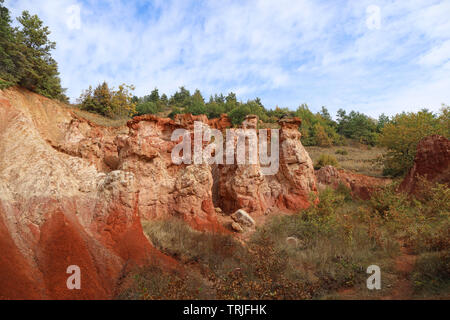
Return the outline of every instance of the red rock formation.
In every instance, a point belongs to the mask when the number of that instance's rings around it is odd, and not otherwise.
[[[155,250],[143,234],[138,210],[139,194],[134,176],[131,172],[106,170],[102,173],[103,163],[97,160],[107,153],[100,145],[100,153],[95,156],[90,152],[78,152],[75,141],[85,141],[89,147],[105,140],[98,128],[87,128],[88,136],[97,132],[99,140],[90,141],[84,134],[81,140],[70,135],[82,124],[76,122],[70,112],[57,103],[32,93],[18,89],[0,91],[0,249],[2,253],[0,260],[0,299],[106,299],[112,297],[119,276],[134,265],[146,263],[150,257],[164,262],[168,259]],[[66,270],[69,265],[78,265],[81,269],[81,290],[68,290],[66,283],[68,276]]]
[[[264,176],[261,172],[261,163],[251,164],[219,165],[214,171],[215,185],[218,195],[215,199],[216,203],[227,213],[232,213],[238,209],[242,209],[254,216],[265,214],[277,209],[288,212],[296,212],[309,206],[310,193],[317,191],[312,161],[300,141],[301,134],[298,129],[301,122],[298,118],[281,120],[279,160],[280,158],[279,171],[274,175],[268,175]],[[258,122],[257,116],[248,116],[243,124],[243,129],[255,129]]]
[[[419,177],[423,177],[429,181],[444,184],[450,185],[450,141],[443,136],[433,135],[423,139],[417,146],[417,151],[413,166],[401,184],[398,190],[409,193],[415,193],[420,190],[418,185]]]
[[[208,124],[211,128],[221,130],[232,127],[232,124],[230,119],[227,114],[223,114],[219,117],[221,118],[210,119]]]
[[[329,166],[326,166],[316,171],[316,175],[319,188],[322,188],[326,186],[330,186],[335,189],[341,184],[346,187],[351,191],[352,196],[366,200],[370,199],[371,194],[382,186],[386,186],[393,181],[389,179],[370,177]]]
[[[118,136],[117,143],[119,154],[119,169],[135,173],[139,191],[139,211],[143,219],[152,219],[170,216],[179,216],[196,228],[201,229],[217,230],[221,229],[217,221],[215,212],[212,202],[212,177],[209,165],[176,165],[172,162],[171,151],[178,142],[171,141],[172,131],[183,126],[189,129],[193,129],[194,121],[202,120],[207,123],[206,117],[194,117],[190,115],[177,115],[176,121],[150,116],[136,117],[127,124],[130,129],[129,134]]]
[[[125,128],[107,128],[96,125],[78,116],[59,103],[22,89],[14,88],[0,91],[0,251],[0,299],[106,299],[112,297],[119,277],[136,265],[145,264],[150,259],[170,266],[174,262],[157,251],[143,234],[141,220],[179,216],[192,226],[201,230],[224,230],[217,218],[213,200],[220,203],[230,213],[236,209],[244,209],[251,215],[267,213],[276,208],[293,212],[308,206],[309,193],[316,190],[314,173],[311,160],[300,142],[299,119],[281,121],[280,169],[274,176],[261,176],[261,165],[215,165],[173,164],[170,152],[178,142],[170,141],[174,129],[186,128],[192,132],[195,120],[220,130],[232,125],[226,116],[209,121],[205,116],[179,115],[174,120],[147,115],[130,120]],[[82,290],[67,290],[67,267],[71,265],[77,265],[81,268]],[[257,118],[249,117],[243,125],[245,129],[256,128]]]

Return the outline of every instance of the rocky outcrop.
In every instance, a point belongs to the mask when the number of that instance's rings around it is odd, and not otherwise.
[[[164,261],[170,260],[155,250],[143,234],[139,214],[139,192],[134,174],[129,172],[106,169],[99,159],[108,152],[103,149],[95,156],[90,152],[77,150],[75,141],[85,141],[87,145],[97,145],[85,136],[81,137],[83,124],[76,121],[69,111],[57,103],[24,90],[11,89],[0,92],[0,246],[2,253],[0,257],[0,299],[107,299],[112,297],[120,275],[136,265],[147,263],[149,259]],[[66,283],[68,276],[66,270],[71,264],[81,267],[82,290],[68,290]],[[81,133],[78,137],[70,134],[76,129]],[[86,128],[87,132],[93,133],[97,128]],[[106,141],[99,135],[99,141]]]
[[[232,213],[240,208],[254,216],[268,214],[273,211],[297,212],[308,207],[310,203],[310,196],[317,191],[312,160],[307,153],[300,140],[301,134],[298,129],[301,122],[297,117],[293,119],[284,119],[280,121],[279,144],[279,168],[275,175],[262,175],[260,162],[253,164],[218,165],[214,172],[215,188],[218,194],[215,199],[216,205],[221,207],[226,213]],[[256,129],[258,121],[257,117],[251,115],[246,118],[242,126],[243,130]],[[269,130],[267,139],[271,139],[271,131]]]
[[[377,178],[351,172],[342,169],[338,169],[332,166],[326,166],[316,171],[316,175],[319,188],[323,188],[327,186],[330,186],[335,189],[340,185],[344,186],[350,190],[353,197],[365,200],[370,199],[372,193],[381,187],[390,184],[393,180],[382,178]]]
[[[206,117],[202,118],[184,117],[179,116],[173,121],[169,119],[161,119],[151,115],[133,118],[128,124],[130,134],[117,136],[117,142],[119,159],[119,169],[129,172],[133,172],[137,178],[138,189],[140,190],[138,207],[142,218],[146,220],[171,216],[179,216],[197,229],[219,230],[220,226],[217,221],[215,209],[212,200],[212,187],[213,181],[210,168],[208,164],[198,165],[177,165],[172,162],[171,151],[178,142],[171,141],[172,131],[184,126],[188,129],[193,129],[194,121],[202,120],[207,121]]]
[[[413,166],[401,184],[398,190],[409,193],[416,193],[420,190],[419,179],[424,178],[429,181],[436,183],[447,184],[450,188],[450,141],[443,136],[433,135],[423,139],[417,146],[417,151]]]
[[[119,279],[133,267],[155,261],[171,266],[174,262],[156,250],[142,232],[141,220],[157,219],[178,216],[198,230],[226,231],[222,224],[231,223],[231,217],[217,218],[221,211],[229,215],[239,209],[244,209],[250,218],[273,211],[295,212],[308,206],[310,193],[317,190],[312,162],[301,143],[298,128],[301,119],[285,119],[280,122],[279,170],[274,175],[262,175],[262,163],[233,165],[197,164],[174,164],[171,157],[172,149],[180,142],[171,140],[174,130],[184,128],[192,137],[195,120],[222,131],[232,125],[225,114],[218,119],[208,120],[205,116],[177,115],[174,120],[148,115],[131,119],[125,127],[109,128],[96,125],[78,116],[64,105],[22,89],[15,88],[0,91],[0,250],[0,299],[107,299],[113,296]],[[72,264],[81,268],[82,290],[68,290],[66,269]],[[257,118],[250,115],[243,124],[243,130],[255,129],[258,122]],[[269,139],[275,131],[268,131]]]

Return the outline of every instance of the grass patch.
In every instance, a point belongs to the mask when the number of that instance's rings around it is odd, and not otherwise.
[[[450,253],[449,249],[444,251],[424,253],[419,256],[416,262],[412,277],[414,285],[415,293],[420,296],[432,296],[445,294],[450,295]]]
[[[335,167],[338,167],[339,165],[338,161],[336,159],[333,155],[327,154],[321,154],[318,158],[314,163],[314,168],[317,170],[325,166],[329,166],[328,165]]]
[[[186,270],[182,273],[163,270],[153,266],[143,268],[133,275],[131,288],[119,296],[125,299],[316,299],[339,297],[342,289],[349,288],[353,298],[378,298],[390,295],[396,284],[405,275],[396,269],[396,258],[400,252],[400,244],[404,244],[419,256],[414,271],[408,277],[414,284],[417,296],[443,295],[449,293],[449,219],[448,187],[423,183],[425,189],[420,199],[396,193],[396,184],[386,187],[377,192],[370,201],[353,201],[344,187],[334,190],[327,188],[319,193],[320,203],[296,215],[273,216],[265,225],[258,227],[246,243],[237,242],[232,236],[192,230],[184,221],[175,219],[144,222],[144,231],[158,249],[180,261]],[[373,264],[380,266],[383,275],[382,290],[375,292],[366,289],[367,267]]]
[[[95,124],[106,127],[118,127],[125,126],[128,121],[131,119],[129,118],[113,119],[97,114],[92,113],[87,111],[81,110],[77,108],[73,108],[72,111],[78,116],[94,123]]]
[[[385,152],[383,148],[374,147],[369,150],[366,146],[357,145],[353,146],[335,146],[327,148],[323,148],[314,146],[309,147],[305,147],[314,163],[320,158],[322,154],[334,156],[339,164],[341,168],[363,174],[376,177],[381,177],[383,172],[381,163],[379,160]]]
[[[239,262],[245,259],[247,252],[232,236],[207,232],[200,232],[192,229],[182,220],[176,218],[168,220],[150,221],[143,224],[144,231],[156,247],[163,252],[168,254],[184,263],[199,263],[216,273],[226,272],[230,269],[228,265],[236,267]]]
[[[319,297],[343,287],[350,287],[364,282],[367,277],[366,268],[372,264],[384,265],[386,260],[396,255],[398,251],[398,244],[386,235],[377,239],[371,234],[371,230],[359,213],[358,204],[345,200],[346,196],[327,188],[320,195],[321,202],[317,205],[299,215],[291,216],[282,216],[275,218],[256,233],[253,240],[258,243],[260,238],[270,237],[275,249],[279,255],[287,255],[288,263],[284,271],[285,276],[290,280],[302,282],[309,288],[314,288],[312,297]],[[297,246],[286,246],[287,237],[294,237],[299,240]]]
[[[348,155],[348,151],[344,149],[339,149],[335,151],[335,154],[341,155],[345,156]]]

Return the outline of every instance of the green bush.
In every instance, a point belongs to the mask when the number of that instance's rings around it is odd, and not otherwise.
[[[338,167],[338,163],[337,159],[333,156],[328,154],[321,154],[314,165],[314,168],[317,170],[325,166],[331,165],[330,166]]]
[[[149,101],[148,102],[144,102],[137,105],[136,108],[137,115],[154,114],[155,114],[161,111],[161,110],[156,103]]]
[[[403,175],[409,171],[413,164],[417,149],[418,143],[425,137],[435,134],[439,134],[449,138],[450,117],[448,116],[450,108],[448,106],[443,108],[440,115],[433,114],[427,110],[423,110],[416,113],[403,113],[395,116],[390,123],[386,124],[378,138],[379,145],[388,149],[388,151],[384,158],[384,174],[391,176],[399,176]]]
[[[412,278],[414,285],[415,293],[417,294],[431,296],[429,295],[448,294],[450,291],[450,250],[428,253],[421,254],[417,260],[414,268]]]
[[[116,119],[127,118],[134,115],[136,112],[136,105],[130,92],[134,90],[134,87],[123,84],[116,90],[110,87],[105,81],[94,89],[90,85],[89,89],[83,92],[78,100],[79,100],[80,109],[86,111],[96,113],[111,118]]]
[[[348,155],[348,151],[344,149],[339,149],[335,151],[336,154],[341,155]]]

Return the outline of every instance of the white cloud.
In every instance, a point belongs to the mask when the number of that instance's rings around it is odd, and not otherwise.
[[[417,108],[426,104],[437,111],[441,102],[450,102],[450,93],[444,90],[447,82],[441,67],[448,61],[450,46],[450,1],[421,0],[393,2],[387,0],[347,2],[301,0],[295,1],[209,1],[201,2],[175,1],[63,0],[57,1],[11,0],[7,4],[16,16],[25,9],[38,14],[50,28],[57,47],[54,56],[59,63],[63,85],[69,88],[68,94],[72,98],[78,97],[82,90],[105,80],[116,86],[123,82],[135,84],[137,95],[147,94],[155,87],[171,95],[181,84],[191,89],[199,88],[206,96],[213,93],[235,91],[242,100],[259,96],[268,108],[277,105],[294,107],[304,102],[308,102],[315,111],[325,104],[333,113],[339,108],[361,108],[374,115]],[[367,29],[367,9],[371,4],[380,7],[380,28]],[[67,8],[80,7],[80,28],[70,28],[67,23],[71,16]],[[151,6],[145,10],[139,10],[138,6]]]
[[[421,64],[427,66],[437,66],[442,64],[450,60],[450,40],[448,40],[443,43],[439,45],[434,47],[425,54],[420,57],[419,62]]]

